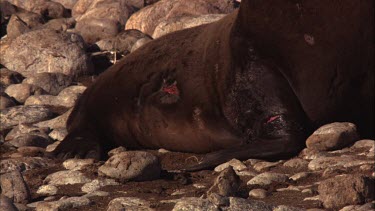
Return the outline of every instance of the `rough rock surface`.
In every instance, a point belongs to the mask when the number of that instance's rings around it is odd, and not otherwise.
[[[50,29],[42,29],[33,31],[19,36],[10,43],[9,47],[5,49],[0,61],[6,67],[11,70],[17,71],[25,76],[30,76],[36,73],[47,72],[57,72],[72,76],[82,75],[83,74],[89,72],[90,61],[84,50],[84,44],[82,39],[79,35],[63,32],[59,33]],[[44,39],[40,39],[40,37],[45,37]]]
[[[124,180],[124,181],[129,180],[141,181],[157,179],[160,177],[161,167],[158,158],[151,154],[146,152],[138,151],[130,151],[128,152],[124,152],[115,155],[110,158],[104,165],[99,168],[99,173],[113,178]]]
[[[137,12],[130,17],[126,24],[126,29],[137,29],[148,35],[153,35],[155,29],[162,21],[166,21],[172,18],[180,16],[195,16],[207,14],[225,14],[234,11],[235,6],[233,1],[208,0],[162,0],[156,3]]]
[[[355,125],[351,123],[345,122],[340,123],[336,122],[321,127],[317,130],[307,139],[306,143],[307,147],[312,149],[319,150],[333,150],[338,149],[353,143],[358,140],[359,136]]]
[[[4,195],[16,203],[23,203],[23,204],[27,203],[30,199],[30,192],[28,187],[23,178],[22,174],[18,171],[17,170],[9,173],[4,174],[0,176],[0,181],[2,193]]]
[[[370,178],[359,175],[340,175],[333,178],[324,181],[319,185],[318,189],[321,200],[322,199],[324,207],[331,209],[338,208],[348,205],[362,204],[371,200],[374,198],[374,189],[375,187],[374,178]]]
[[[20,35],[30,31],[34,28],[40,26],[44,23],[44,19],[41,15],[29,12],[21,12],[19,13],[13,14],[10,18],[9,22],[7,26],[7,35],[8,37],[13,39],[19,36]]]
[[[56,95],[65,88],[72,84],[72,78],[68,76],[61,73],[51,73],[45,72],[43,73],[36,73],[22,81],[23,84],[28,84],[37,86],[41,88],[47,93],[52,95]]]
[[[45,93],[44,90],[37,86],[32,85],[28,84],[11,84],[13,85],[10,85],[5,89],[5,93],[9,95],[8,96],[12,97],[19,103],[24,103],[28,97],[29,97],[32,95],[40,95],[44,93]]]

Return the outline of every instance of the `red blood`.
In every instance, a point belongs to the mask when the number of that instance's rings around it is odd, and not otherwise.
[[[164,92],[174,95],[179,95],[179,91],[176,85],[177,84],[173,84],[173,85],[163,87],[162,90]]]
[[[277,116],[273,116],[268,119],[266,123],[267,124],[275,120],[281,116],[279,115],[275,115]]]

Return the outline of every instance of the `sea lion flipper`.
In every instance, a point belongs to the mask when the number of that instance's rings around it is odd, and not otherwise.
[[[223,163],[235,158],[235,159],[244,160],[251,158],[264,159],[274,159],[286,157],[289,157],[299,152],[303,148],[300,144],[299,138],[291,136],[286,136],[276,139],[263,139],[239,146],[234,147],[206,154],[202,161],[198,164],[189,167],[183,170],[186,171],[197,171],[212,168]]]
[[[51,152],[46,155],[52,157],[56,157],[61,159],[76,158],[92,158],[97,160],[101,160],[103,151],[99,143],[98,138],[88,131],[78,131],[69,133],[57,147]]]

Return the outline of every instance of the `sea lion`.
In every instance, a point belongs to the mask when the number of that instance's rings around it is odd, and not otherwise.
[[[362,131],[372,130],[374,125],[374,56],[373,1],[332,0],[323,2],[318,0],[288,0],[282,1],[260,0],[243,0],[239,10],[214,23],[172,33],[149,43],[129,55],[100,75],[78,101],[67,123],[69,133],[53,153],[61,158],[78,157],[89,157],[102,158],[109,149],[122,145],[129,149],[160,148],[183,152],[208,153],[200,164],[186,169],[197,170],[210,167],[233,158],[241,159],[254,158],[277,158],[294,155],[304,147],[305,139],[312,129],[325,123],[336,121],[354,121]]]

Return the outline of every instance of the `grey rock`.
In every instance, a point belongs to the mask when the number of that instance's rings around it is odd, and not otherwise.
[[[249,196],[254,198],[261,199],[262,199],[267,197],[267,191],[263,189],[259,189],[259,188],[257,189],[253,189],[249,192]]]
[[[46,93],[40,87],[31,85],[29,84],[11,84],[13,85],[9,85],[5,90],[5,93],[12,97],[20,103],[24,103],[28,97],[29,97],[32,95],[38,95]]]
[[[374,210],[375,206],[375,201],[371,202],[370,202],[363,205],[352,205],[346,206],[339,210],[342,211],[367,211]]]
[[[6,109],[7,108],[12,107],[17,105],[15,100],[6,94],[5,93],[0,95],[0,110]]]
[[[52,196],[57,194],[58,190],[58,188],[56,186],[52,185],[44,185],[39,187],[36,193],[42,196]]]
[[[126,152],[127,151],[125,147],[121,146],[116,148],[115,148],[111,150],[108,152],[108,156],[111,157],[117,154],[119,154],[123,152]]]
[[[47,72],[56,72],[65,74],[71,76],[75,76],[90,72],[88,71],[91,64],[89,59],[85,52],[83,39],[79,35],[63,32],[59,32],[49,29],[40,29],[42,30],[37,30],[21,35],[14,39],[4,51],[2,55],[1,62],[7,68],[18,72],[26,76],[31,76],[36,73]]]
[[[62,115],[59,116],[53,119],[52,119],[45,121],[44,121],[34,124],[35,126],[44,128],[46,127],[52,129],[64,128],[66,127],[66,123],[69,116],[72,111],[72,109],[70,109]]]
[[[355,143],[351,148],[354,149],[366,148],[370,148],[370,149],[374,147],[375,145],[375,140],[365,139],[364,140],[360,140],[356,142]]]
[[[0,111],[0,118],[2,121],[0,126],[0,130],[8,129],[19,124],[28,124],[40,122],[49,119],[53,117],[53,113],[45,106],[37,105],[31,105],[29,106],[17,106],[4,109]]]
[[[63,167],[68,170],[80,170],[85,166],[90,165],[94,163],[94,159],[77,159],[73,158],[75,159],[69,159],[63,162]]]
[[[48,18],[54,19],[63,17],[66,13],[66,12],[64,8],[61,4],[54,2],[53,2],[46,0],[23,1],[18,0],[6,0],[8,1],[12,4],[30,12],[36,13],[40,15],[44,15]]]
[[[205,199],[190,197],[186,198],[183,198],[178,201],[175,205],[173,209],[173,211],[180,211],[197,210],[214,211],[218,211],[219,209],[212,203],[209,200]]]
[[[90,204],[92,202],[86,197],[68,197],[70,198],[61,199],[57,201],[49,202],[44,202],[38,203],[36,207],[36,211],[48,211],[55,210],[53,211],[64,210],[68,210],[73,208],[77,209],[80,207],[85,206]]]
[[[340,175],[333,178],[322,181],[318,186],[318,190],[320,198],[323,202],[324,207],[329,209],[340,208],[347,205],[355,205],[364,203],[372,200],[374,196],[374,180],[364,176],[360,175]]]
[[[47,93],[52,95],[56,95],[60,93],[63,89],[67,87],[72,83],[72,79],[70,76],[60,73],[54,73],[44,72],[42,73],[37,73],[25,79],[22,83],[25,84],[29,84],[37,86],[41,88]]]
[[[53,173],[49,175],[45,178],[44,183],[52,185],[58,185],[77,184],[86,183],[91,182],[91,180],[85,176],[84,175],[84,174],[78,171],[74,171],[66,170],[64,171],[60,171]]]
[[[137,40],[132,47],[130,51],[131,52],[133,52],[142,46],[146,44],[151,41],[152,41],[151,39],[147,38],[142,38],[138,40]]]
[[[301,157],[306,160],[310,160],[315,159],[321,157],[325,157],[329,155],[329,153],[328,152],[315,150],[315,149],[306,148],[304,149],[300,152],[299,157]]]
[[[84,91],[87,88],[83,86],[70,86],[61,91],[57,96],[47,95],[30,96],[25,102],[25,105],[45,105],[59,107],[64,107],[69,108],[73,107],[78,99]]]
[[[68,132],[66,128],[58,128],[54,129],[50,134],[49,132],[49,136],[53,139],[58,141],[62,141],[68,134]]]
[[[254,164],[253,168],[257,171],[258,171],[258,172],[267,170],[280,164],[281,164],[281,161],[272,162],[262,161],[260,162],[256,162],[258,163]]]
[[[120,28],[117,22],[113,20],[107,19],[84,19],[82,20],[77,22],[75,30],[78,33],[82,36],[86,43],[91,44],[93,44],[102,39],[104,39],[114,37],[120,32]]]
[[[306,141],[307,148],[315,149],[321,151],[333,150],[340,149],[348,145],[353,143],[359,139],[359,135],[357,134],[357,130],[355,125],[351,123],[347,122],[337,122],[325,125],[316,130]]]
[[[55,148],[56,150],[56,148],[61,142],[62,141],[57,141],[52,144],[47,146],[45,151],[48,152],[52,152]]]
[[[286,183],[284,182],[288,181],[288,176],[285,175],[285,174],[269,172],[264,172],[266,173],[262,173],[256,176],[247,182],[247,185],[257,185],[264,186],[269,185],[273,182],[282,183]]]
[[[145,210],[143,211],[151,210],[155,210],[150,208],[150,203],[142,199],[137,198],[133,197],[119,197],[121,198],[116,198],[110,201],[108,205],[107,211],[111,211],[128,210]]]
[[[294,207],[284,205],[280,205],[276,207],[272,210],[275,211],[305,211],[305,209]]]
[[[81,189],[83,192],[90,193],[98,190],[102,187],[110,185],[119,185],[119,183],[112,179],[96,179],[92,181],[83,185]]]
[[[232,167],[228,167],[222,171],[221,172],[215,180],[214,184],[213,185],[208,191],[208,193],[214,192],[217,193],[222,196],[235,196],[237,193],[241,181],[237,175],[236,174]]]
[[[230,197],[230,206],[228,207],[223,207],[222,210],[225,211],[235,211],[239,210],[256,211],[272,211],[273,207],[273,206],[260,201],[253,200],[249,200],[235,197]]]
[[[297,169],[302,169],[307,167],[308,163],[308,162],[302,159],[298,158],[294,158],[294,159],[289,160],[284,163],[283,166],[292,168]]]
[[[41,15],[35,13],[29,12],[21,12],[12,15],[7,26],[7,36],[12,39],[16,38],[20,35],[30,31],[31,29],[41,25],[45,22],[44,21]]]
[[[156,27],[153,33],[152,37],[155,39],[170,33],[173,32],[185,29],[194,27],[205,24],[211,23],[219,20],[225,16],[225,14],[205,14],[207,15],[193,16],[180,16],[176,17],[166,20],[161,21]]]
[[[160,163],[157,157],[150,153],[141,151],[131,151],[127,152],[123,152],[115,155],[108,159],[105,164],[101,166],[98,170],[99,174],[105,175],[114,178],[120,179],[125,181],[128,180],[142,181],[149,180],[157,179],[160,177],[161,167]]]
[[[67,32],[68,30],[73,28],[76,22],[73,18],[60,18],[58,19],[53,19],[48,21],[48,22],[41,26],[36,28],[36,30],[39,29],[51,29],[60,32]]]
[[[53,142],[47,135],[47,138],[42,136],[30,134],[31,135],[26,134],[25,135],[21,135],[16,138],[11,140],[11,141],[6,142],[6,143],[18,148],[19,147],[32,146],[45,148],[48,145],[53,143]]]
[[[346,168],[364,165],[365,164],[374,164],[375,162],[375,161],[371,160],[360,160],[356,157],[352,156],[345,156],[343,157],[321,157],[313,160],[309,162],[308,167],[311,171],[323,170],[329,167],[330,168],[338,168],[342,167]]]
[[[7,134],[7,135],[5,138],[6,141],[12,140],[17,138],[18,137],[26,135],[36,135],[41,136],[46,138],[48,137],[47,134],[49,131],[49,129],[44,127],[44,128],[37,127],[30,125],[24,124],[20,124],[16,126]]]
[[[16,150],[23,156],[21,157],[39,157],[44,155],[45,149],[40,147],[24,146],[26,147],[20,147]]]
[[[50,166],[51,160],[45,158],[35,157],[23,157],[19,158],[13,158],[0,160],[0,174],[2,174],[13,171],[18,170],[16,171],[21,171],[40,168]]]
[[[210,193],[207,194],[207,199],[212,203],[217,206],[228,206],[230,202],[229,203],[229,198],[225,196],[220,195],[214,192]]]
[[[0,210],[9,211],[18,211],[17,207],[13,204],[12,200],[2,194],[0,196]]]
[[[30,192],[28,187],[23,178],[22,174],[18,171],[12,171],[12,172],[1,175],[0,180],[1,188],[3,196],[4,195],[16,203],[21,203],[26,204],[30,199]]]
[[[234,167],[232,168],[236,171],[242,171],[247,169],[247,167],[244,163],[239,160],[235,159],[233,159],[229,161],[218,166],[213,170],[216,172],[220,172],[228,168],[229,167]]]
[[[9,70],[5,68],[0,68],[0,84],[4,86],[8,86],[12,84],[16,84],[21,83],[24,78],[22,75],[17,72]]]
[[[64,6],[64,8],[68,9],[72,9],[74,6],[78,1],[79,0],[51,0],[58,3],[59,3]]]
[[[300,172],[298,173],[297,173],[293,175],[288,179],[290,179],[294,181],[297,181],[303,179],[307,177],[312,173],[308,172]]]

